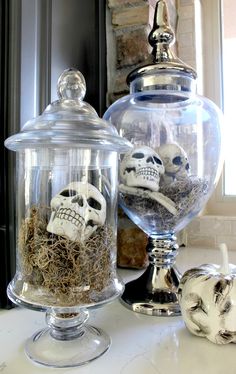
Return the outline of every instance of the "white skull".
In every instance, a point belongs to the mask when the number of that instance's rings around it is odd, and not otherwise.
[[[161,159],[157,153],[151,148],[147,146],[140,146],[129,152],[125,155],[121,163],[120,170],[120,174],[122,182],[126,185],[132,187],[140,187],[148,189],[152,191],[158,191],[159,189],[160,174],[164,174],[164,168],[163,163]]]
[[[96,187],[88,183],[76,182],[71,182],[56,195],[51,199],[51,205],[52,213],[47,227],[47,231],[60,236],[66,237],[73,241],[80,241],[87,240],[96,229],[105,223],[106,215],[106,200]]]
[[[180,180],[185,178],[189,175],[190,171],[190,166],[189,164],[187,155],[183,148],[176,144],[170,143],[169,144],[165,144],[161,145],[158,149],[158,152],[164,164],[165,170],[164,180],[168,181],[168,177],[170,181],[176,180]]]

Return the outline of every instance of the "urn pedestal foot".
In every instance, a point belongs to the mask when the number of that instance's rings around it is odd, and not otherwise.
[[[170,235],[164,238],[163,237],[155,238],[150,238],[147,247],[147,251],[149,255],[149,266],[139,278],[126,284],[124,292],[121,297],[121,303],[128,308],[136,312],[149,315],[160,316],[177,316],[181,314],[177,296],[177,292],[180,278],[180,274],[174,266],[175,258],[178,252],[178,246],[174,235]]]

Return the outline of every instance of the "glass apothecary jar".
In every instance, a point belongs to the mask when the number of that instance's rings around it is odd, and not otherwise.
[[[203,208],[210,196],[216,184],[222,164],[221,147],[221,131],[222,113],[216,105],[207,98],[199,96],[196,92],[196,72],[175,56],[170,47],[174,40],[174,34],[169,23],[167,7],[164,0],[157,0],[153,26],[148,39],[153,49],[153,58],[130,73],[127,78],[130,89],[130,94],[118,100],[110,106],[104,115],[104,119],[115,125],[120,135],[127,139],[134,145],[134,149],[125,154],[120,165],[120,203],[128,217],[148,235],[147,252],[149,256],[149,266],[141,277],[126,284],[122,299],[123,304],[134,311],[150,315],[180,315],[177,293],[180,275],[175,266],[175,260],[178,250],[175,234],[185,227]]]
[[[105,121],[100,119],[94,109],[83,100],[86,88],[84,77],[78,70],[68,69],[61,74],[58,83],[58,93],[59,99],[48,106],[41,116],[27,122],[20,133],[12,136],[5,141],[5,146],[9,149],[17,152],[16,200],[17,266],[16,273],[8,288],[8,296],[16,304],[32,309],[46,311],[49,328],[36,334],[27,342],[26,351],[29,357],[38,362],[49,366],[62,367],[79,365],[100,356],[108,347],[110,343],[109,337],[99,329],[92,328],[84,323],[88,316],[87,308],[99,306],[114,299],[121,293],[123,286],[116,274],[116,236],[118,155],[131,147],[130,143],[119,136],[116,129]],[[72,351],[68,350],[68,341],[71,341]],[[62,342],[67,345],[65,351],[61,346]],[[58,357],[57,347],[63,354]]]

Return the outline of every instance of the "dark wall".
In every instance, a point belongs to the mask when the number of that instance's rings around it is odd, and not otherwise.
[[[0,255],[0,307],[7,307],[11,304],[7,301],[6,286],[15,274],[15,249],[16,245],[14,225],[15,218],[14,207],[14,199],[16,188],[14,181],[15,167],[14,154],[4,148],[4,140],[10,135],[19,131],[21,126],[29,119],[41,113],[49,102],[56,99],[56,84],[58,77],[63,70],[70,67],[78,68],[85,76],[87,87],[86,101],[93,105],[100,116],[105,110],[106,86],[106,51],[105,16],[106,0],[1,0],[0,6],[0,128],[1,143],[0,148],[0,238],[1,242]]]
[[[105,19],[105,1],[95,0],[66,0],[53,0],[52,3],[52,70],[51,89],[52,99],[56,99],[56,84],[58,77],[63,70],[68,67],[78,67],[85,77],[87,84],[87,91],[86,100],[102,115],[105,110],[105,100],[106,66],[106,47],[104,31]]]

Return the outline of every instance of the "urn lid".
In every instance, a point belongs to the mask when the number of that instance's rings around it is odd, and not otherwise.
[[[82,73],[75,69],[66,69],[58,79],[57,88],[58,99],[50,104],[41,115],[26,122],[20,132],[6,139],[5,145],[9,150],[17,151],[29,148],[54,147],[70,147],[104,149],[102,150],[113,151],[120,153],[126,152],[133,146],[127,140],[119,136],[115,127],[106,121],[99,118],[94,108],[89,104],[83,100],[86,92],[86,84]]]
[[[175,36],[170,24],[167,6],[165,0],[157,0],[152,29],[148,38],[149,43],[152,47],[152,54],[145,63],[139,66],[130,73],[127,78],[127,82],[130,86],[131,93],[146,90],[167,89],[174,90],[191,91],[195,88],[197,75],[194,69],[186,64],[174,54],[170,47],[175,41]]]

